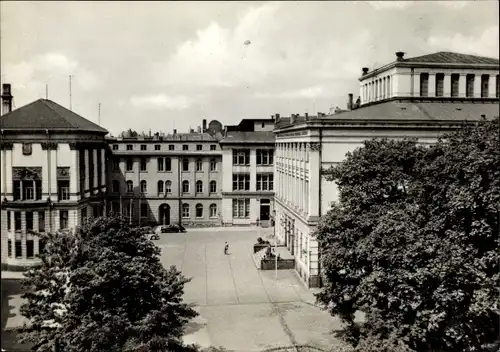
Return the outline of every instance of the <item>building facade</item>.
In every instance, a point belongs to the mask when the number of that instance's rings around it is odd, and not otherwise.
[[[107,146],[105,139],[107,131],[67,109],[49,100],[41,99],[13,111],[9,84],[4,84],[2,97],[3,111],[1,118],[1,214],[2,266],[27,266],[39,263],[38,255],[42,245],[36,233],[64,229],[70,229],[82,224],[87,217],[102,215],[105,208],[106,180],[106,170],[105,153]]]
[[[439,134],[458,128],[466,121],[476,121],[482,118],[492,118],[499,115],[498,84],[492,86],[493,77],[498,77],[499,60],[456,54],[444,55],[439,53],[413,59],[402,59],[401,53],[397,53],[397,61],[376,70],[371,75],[366,72],[360,80],[362,98],[360,106],[355,108],[350,97],[347,110],[333,115],[301,116],[295,114],[286,118],[276,117],[276,170],[276,193],[275,197],[276,219],[276,234],[281,243],[285,244],[296,260],[296,272],[309,287],[321,287],[321,254],[314,236],[315,229],[321,216],[326,214],[332,202],[339,200],[336,183],[325,180],[325,170],[343,161],[346,154],[363,145],[363,141],[374,138],[395,138],[413,137],[423,144],[435,143]],[[448,79],[450,92],[448,96],[429,96],[429,91],[424,88],[435,83],[429,83],[427,75],[419,70],[422,62],[431,62],[435,73],[428,72],[430,77],[452,66],[480,78],[482,83],[479,97],[474,93],[480,86],[469,86],[469,96],[451,95],[452,81]],[[467,82],[459,79],[459,86],[453,85],[453,91],[464,92],[461,83]],[[414,90],[416,77],[420,81],[418,90]],[[406,71],[414,73],[413,79],[407,75]],[[410,64],[416,62],[415,68]],[[386,81],[380,79],[387,76]]]

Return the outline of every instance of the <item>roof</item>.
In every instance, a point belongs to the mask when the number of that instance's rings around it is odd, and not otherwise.
[[[219,143],[224,144],[259,144],[274,143],[275,139],[274,133],[271,131],[244,132],[239,131],[228,131],[227,134]]]
[[[271,117],[267,119],[242,119],[238,125],[227,125],[226,127],[227,131],[254,131],[255,127],[255,123],[274,123],[274,121]]]
[[[436,53],[404,59],[403,62],[428,63],[459,64],[478,64],[499,65],[500,62],[499,59],[480,56],[472,55],[450,52],[438,52]]]
[[[107,130],[75,113],[50,100],[40,99],[29,104],[12,111],[0,117],[2,130],[23,131],[28,132],[38,130],[48,130],[54,132],[60,131],[69,132],[93,132],[101,134],[108,134]]]

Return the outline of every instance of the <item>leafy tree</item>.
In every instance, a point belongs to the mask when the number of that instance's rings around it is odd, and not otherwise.
[[[188,282],[175,267],[165,270],[159,260],[159,249],[136,229],[131,229],[119,218],[98,218],[72,233],[49,234],[44,238],[47,243],[42,257],[42,267],[29,271],[25,284],[29,290],[24,296],[28,302],[21,307],[22,314],[33,322],[21,332],[23,340],[34,343],[34,351],[49,351],[57,343],[65,352],[82,351],[195,351],[194,346],[184,346],[182,342],[183,330],[188,321],[197,315],[191,306],[182,302],[184,284]]]
[[[499,243],[500,167],[499,120],[483,121],[473,125],[465,125],[459,130],[440,139],[437,144],[429,147],[419,146],[415,140],[367,140],[362,148],[348,154],[344,162],[330,170],[329,179],[337,182],[340,194],[339,200],[322,219],[317,231],[326,283],[316,299],[332,314],[340,316],[345,325],[344,338],[360,351],[478,351],[488,344],[498,342],[499,325],[498,294],[500,249]],[[365,323],[354,324],[354,313],[357,309],[366,313]]]

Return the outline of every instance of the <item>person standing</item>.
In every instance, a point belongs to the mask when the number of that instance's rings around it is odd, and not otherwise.
[[[228,253],[229,246],[227,242],[225,242],[224,253],[226,256]]]

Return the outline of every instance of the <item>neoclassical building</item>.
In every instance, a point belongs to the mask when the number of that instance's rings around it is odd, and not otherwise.
[[[1,138],[1,184],[1,258],[2,266],[27,266],[39,263],[37,256],[42,245],[35,233],[70,228],[81,224],[84,219],[90,216],[101,216],[105,208],[106,178],[105,152],[108,147],[105,140],[106,130],[50,100],[40,99],[18,109],[12,111],[12,97],[9,84],[3,84],[2,103],[3,114],[0,118]]]
[[[451,53],[438,53],[405,60],[402,53],[397,53],[395,61],[371,72],[364,68],[360,83],[361,98],[353,105],[351,93],[347,110],[332,115],[302,116],[295,114],[286,118],[276,117],[276,163],[275,167],[276,189],[275,200],[277,236],[295,258],[297,273],[309,287],[321,286],[321,254],[313,234],[321,216],[326,214],[331,204],[339,198],[336,183],[326,181],[324,171],[331,166],[343,161],[347,152],[355,151],[366,139],[416,137],[422,145],[434,143],[440,133],[458,128],[464,122],[499,116],[499,88],[498,84],[499,60],[495,59]]]

